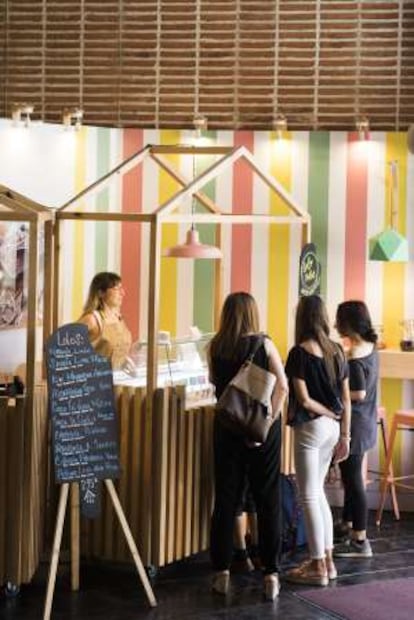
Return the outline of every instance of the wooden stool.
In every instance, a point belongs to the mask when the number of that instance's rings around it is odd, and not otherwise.
[[[387,425],[386,412],[385,407],[379,406],[377,408],[377,424],[380,428],[380,441],[381,439],[384,452],[385,459],[387,459],[389,452],[389,437]],[[367,486],[368,485],[378,480],[384,480],[386,469],[378,471],[379,470],[366,469],[367,476],[365,481]],[[396,519],[399,520],[400,515],[398,501],[396,492],[395,483],[391,481],[390,485],[391,497],[394,514]],[[372,479],[368,478],[368,474],[373,474],[376,476]],[[391,476],[393,476],[393,467],[391,462],[390,468],[391,472]]]
[[[398,410],[394,414],[389,437],[388,448],[388,452],[386,458],[384,477],[382,484],[380,503],[377,513],[376,520],[377,525],[380,525],[381,520],[386,498],[386,494],[389,486],[391,491],[395,517],[398,521],[400,516],[395,487],[396,485],[413,490],[414,486],[401,483],[402,480],[414,478],[414,474],[396,477],[394,476],[392,459],[397,430],[403,430],[406,428],[414,428],[414,410]]]

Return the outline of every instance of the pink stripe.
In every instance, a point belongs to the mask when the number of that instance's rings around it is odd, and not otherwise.
[[[251,224],[234,226],[232,231],[231,272],[231,291],[251,291],[251,264],[252,242],[252,233]],[[248,214],[252,213],[253,196],[253,171],[249,168],[245,162],[241,160],[235,163],[233,174],[233,211],[240,214]],[[253,132],[247,131],[239,131],[234,133],[234,146],[238,147],[243,145],[253,153],[254,145],[254,136]]]
[[[344,289],[345,299],[365,299],[365,282],[367,243],[367,207],[368,173],[368,144],[359,140],[358,134],[353,133],[348,138],[346,195],[345,250],[345,282]]]
[[[126,294],[123,306],[123,314],[134,339],[139,336],[139,298],[141,238],[141,225],[125,221],[122,225],[121,240],[121,275]],[[142,165],[139,165],[124,175],[122,181],[122,211],[126,213],[142,211]],[[143,147],[143,130],[125,129],[123,135],[123,159],[127,158]]]

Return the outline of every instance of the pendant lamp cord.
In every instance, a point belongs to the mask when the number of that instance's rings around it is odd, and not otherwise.
[[[391,187],[390,196],[391,225],[391,229],[396,229],[398,225],[398,161],[396,160],[390,162]]]

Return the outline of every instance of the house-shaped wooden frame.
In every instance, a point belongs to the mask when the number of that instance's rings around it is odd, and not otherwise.
[[[224,146],[148,145],[79,193],[59,208],[56,212],[55,257],[55,276],[54,291],[60,291],[59,272],[59,222],[66,220],[86,220],[147,222],[150,226],[150,241],[147,344],[147,391],[151,394],[156,387],[158,358],[157,337],[158,331],[161,246],[161,231],[164,223],[207,223],[217,225],[217,239],[220,245],[220,224],[300,224],[302,228],[302,245],[310,240],[310,217],[274,178],[259,166],[248,149],[242,146],[235,148]],[[78,211],[74,210],[79,201],[92,196],[95,192],[100,191],[121,173],[124,174],[142,162],[147,156],[151,158],[182,187],[171,198],[150,212],[125,213],[115,212],[107,212],[103,213]],[[226,213],[201,190],[206,184],[217,177],[240,160],[244,160],[247,164],[282,201],[290,211],[290,215],[249,214]],[[168,155],[216,155],[220,158],[194,178],[188,181],[167,159]],[[206,208],[206,213],[197,213],[179,214],[174,212],[184,200],[192,196]],[[216,276],[215,297],[216,318],[221,305],[220,292],[220,278]],[[54,323],[58,325],[58,300],[55,296]]]
[[[25,374],[26,398],[31,402],[26,402],[27,407],[31,405],[35,381],[36,355],[36,339],[37,307],[39,296],[40,271],[38,246],[40,234],[43,228],[44,240],[44,273],[43,306],[43,324],[44,336],[49,334],[51,326],[51,299],[52,295],[51,286],[52,279],[51,264],[51,257],[54,215],[51,209],[24,196],[5,186],[0,185],[0,221],[11,222],[25,222],[29,224],[28,243],[28,260],[27,323],[26,372]]]
[[[38,330],[38,306],[41,270],[44,269],[43,306],[43,339],[51,330],[51,256],[54,213],[45,206],[35,202],[5,186],[0,185],[0,221],[6,223],[19,222],[28,224],[28,261],[26,313],[26,324],[27,334],[25,368],[25,394],[10,398],[6,396],[0,398],[0,452],[2,456],[2,465],[0,469],[0,494],[2,505],[0,517],[0,579],[3,584],[5,580],[16,586],[23,582],[29,582],[37,568],[44,541],[44,523],[47,470],[47,441],[40,442],[39,437],[47,438],[47,416],[38,414],[39,402],[45,402],[44,389],[35,385],[41,373],[36,373],[37,363],[36,357]],[[39,265],[39,239],[44,241],[44,265]],[[7,350],[1,353],[6,356]]]

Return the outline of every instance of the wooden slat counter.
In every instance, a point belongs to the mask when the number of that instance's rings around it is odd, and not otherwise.
[[[213,407],[203,407],[184,411],[185,394],[183,387],[158,389],[154,394],[152,420],[148,416],[145,409],[145,388],[117,388],[117,407],[120,425],[120,453],[122,474],[116,485],[128,521],[145,564],[159,567],[207,548],[209,543],[209,526],[213,497],[212,452]],[[104,494],[102,516],[94,522],[82,521],[82,552],[88,556],[121,561],[132,561],[108,498]],[[145,463],[144,437],[148,437],[148,427],[152,438],[149,463]],[[150,496],[150,512],[143,513],[143,495]]]
[[[208,548],[210,520],[213,500],[213,462],[212,431],[214,408],[208,405],[185,410],[185,387],[158,389],[154,392],[152,414],[147,414],[145,387],[116,387],[116,404],[119,420],[121,475],[116,484],[120,499],[144,564],[160,567]],[[21,584],[31,580],[43,553],[49,553],[55,520],[55,500],[58,489],[50,469],[46,389],[41,387],[36,394],[32,415],[25,413],[24,398],[11,406],[5,398],[0,407],[0,501],[6,510],[0,510],[0,581]],[[114,561],[131,562],[131,557],[109,499],[103,491],[101,517],[95,521],[81,520],[81,553],[87,557]],[[290,450],[285,450],[289,433],[285,438],[284,471],[288,470]]]
[[[47,511],[48,467],[48,426],[47,421],[45,387],[38,387],[35,393],[32,412],[26,411],[26,401],[24,397],[13,399],[0,396],[0,583],[10,582],[16,585],[29,582],[37,568],[45,543]]]

